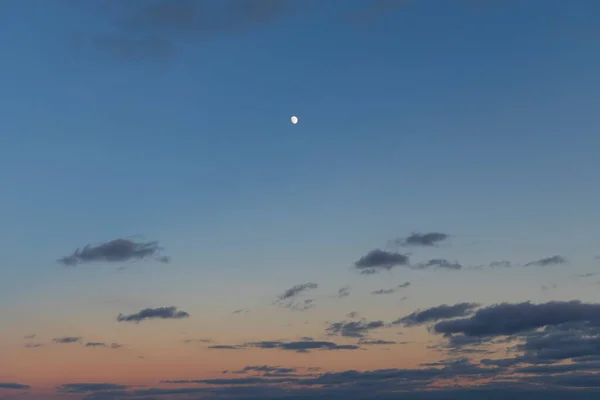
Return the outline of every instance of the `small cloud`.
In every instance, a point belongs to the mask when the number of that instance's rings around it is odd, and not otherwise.
[[[52,341],[58,344],[66,344],[79,343],[82,339],[82,337],[62,337],[60,338],[56,338]]]
[[[459,270],[463,268],[463,266],[457,262],[451,262],[445,259],[432,259],[424,263],[419,263],[413,268],[418,269],[437,268],[455,270]]]
[[[288,351],[293,351],[301,353],[306,353],[312,350],[355,350],[360,348],[355,345],[339,345],[335,343],[326,341],[305,340],[288,342],[282,341],[266,341],[250,342],[239,345],[227,345],[209,346],[208,349],[216,349],[239,350],[252,348],[265,349],[276,349]]]
[[[336,297],[341,298],[349,296],[351,293],[351,288],[350,286],[346,286],[339,289]]]
[[[373,291],[372,290],[371,294],[376,295],[382,295],[391,294],[395,292],[395,289],[381,289]]]
[[[87,342],[84,347],[97,348],[104,348],[117,349],[122,347],[122,345],[115,343],[108,344],[103,342]]]
[[[120,313],[117,317],[117,322],[133,322],[138,323],[145,320],[152,319],[182,319],[191,317],[187,312],[177,310],[177,307],[173,306],[168,307],[146,308],[135,314],[125,315]]]
[[[70,255],[60,258],[58,261],[68,266],[74,266],[80,263],[101,262],[122,262],[137,259],[144,259],[150,257],[157,256],[157,253],[162,250],[157,241],[137,243],[127,239],[117,239],[98,245],[87,245],[82,249],[77,249]]]
[[[384,321],[370,321],[363,320],[359,321],[351,321],[349,322],[345,321],[333,323],[325,330],[331,335],[337,335],[345,337],[363,338],[365,334],[372,330],[381,328],[385,326]]]
[[[22,390],[26,390],[31,389],[31,386],[23,384],[18,383],[6,382],[0,382],[0,389],[7,389]]]
[[[245,308],[243,309],[238,309],[233,311],[232,314],[246,314],[250,312],[250,310]]]
[[[214,343],[214,341],[210,339],[188,339],[184,340],[184,343]]]
[[[116,391],[124,390],[129,388],[129,386],[117,384],[107,383],[69,383],[67,384],[59,385],[56,390],[61,393],[76,394],[88,393],[93,392]]]
[[[398,245],[403,246],[416,246],[433,247],[437,246],[441,242],[447,240],[450,236],[450,235],[443,233],[436,232],[426,233],[427,234],[414,233],[407,237],[403,239],[398,239],[394,242]]]
[[[501,261],[494,261],[489,264],[489,267],[494,268],[507,268],[512,266],[511,262],[509,261],[503,260]]]
[[[406,288],[410,286],[411,286],[411,282],[406,282],[397,286],[399,288]]]
[[[565,264],[567,261],[564,257],[557,255],[554,256],[545,258],[527,263],[525,266],[541,266],[541,267],[554,265]]]
[[[351,312],[349,312],[346,316],[349,318],[354,319],[352,318],[357,318],[359,314],[357,313],[359,312],[353,311]]]
[[[278,297],[277,301],[282,301],[290,298],[295,297],[301,293],[306,291],[311,290],[318,288],[318,285],[315,283],[303,283],[305,284],[300,284],[296,285],[291,288],[286,290],[284,293],[279,296]]]
[[[361,274],[370,274],[379,272],[381,270],[390,270],[395,267],[408,265],[409,261],[409,257],[407,255],[394,252],[390,252],[379,249],[376,249],[371,251],[356,261],[354,265],[356,269],[361,270]]]
[[[26,348],[38,348],[44,346],[41,344],[32,343],[28,343],[23,346]]]
[[[393,341],[380,340],[364,339],[360,339],[362,340],[359,340],[358,344],[363,345],[393,345],[397,343]]]
[[[36,334],[31,334],[33,335],[28,335],[24,336],[25,341],[26,340],[30,340],[35,338],[36,336]]]

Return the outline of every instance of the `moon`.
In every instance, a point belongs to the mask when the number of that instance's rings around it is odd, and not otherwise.
[[[298,122],[298,117],[296,116],[292,116],[291,119],[292,124],[297,124]]]

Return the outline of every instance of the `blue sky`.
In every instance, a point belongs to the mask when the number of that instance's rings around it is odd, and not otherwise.
[[[193,325],[186,330],[229,330],[233,309],[262,310],[244,317],[250,333],[254,314],[262,324],[272,317],[283,324],[315,321],[305,329],[317,332],[322,324],[359,309],[368,318],[385,320],[435,305],[472,301],[487,305],[502,302],[566,300],[599,301],[596,281],[568,278],[598,269],[600,175],[598,94],[600,90],[600,7],[596,1],[418,1],[396,2],[283,0],[242,8],[242,0],[223,10],[211,2],[195,2],[208,7],[197,21],[182,14],[149,14],[151,0],[116,4],[109,1],[4,1],[0,21],[0,89],[0,177],[5,189],[0,197],[0,237],[5,247],[0,272],[0,312],[11,327],[4,347],[20,355],[23,334],[62,335],[59,320],[86,332],[117,313],[173,305],[202,315],[219,329]],[[443,232],[452,236],[443,245],[409,250],[413,264],[439,258],[460,262],[464,271],[394,269],[370,276],[359,275],[352,264],[374,248],[386,249],[388,241],[415,233]],[[67,269],[55,261],[88,244],[96,245],[119,238],[141,241],[158,240],[172,262],[98,263]],[[302,282],[319,282],[317,308],[301,313],[282,312],[271,304],[277,293]],[[561,254],[568,262],[551,267],[494,269],[488,263],[503,260],[521,264]],[[406,301],[369,296],[370,291],[408,281],[415,285]],[[345,285],[351,285],[354,295],[337,303],[329,298]],[[24,381],[37,379],[0,365],[0,374]],[[379,355],[369,362],[369,369],[393,367]],[[134,333],[105,329],[117,339]],[[171,10],[186,8],[188,1],[171,3]],[[300,117],[297,125],[290,124],[292,114]]]

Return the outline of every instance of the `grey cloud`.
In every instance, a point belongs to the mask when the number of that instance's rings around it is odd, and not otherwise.
[[[43,344],[31,343],[27,343],[23,346],[26,348],[38,348],[43,346]]]
[[[202,343],[213,343],[214,341],[210,339],[187,339],[183,341],[185,342],[183,343],[195,343],[193,342]]]
[[[84,347],[98,348],[98,347],[102,348],[106,348],[117,349],[122,347],[122,345],[115,343],[108,344],[103,342],[87,342]]]
[[[600,273],[596,272],[594,273],[589,273],[573,275],[572,277],[575,278],[587,278],[591,277],[596,276]]]
[[[33,335],[28,335],[24,336],[25,341],[26,340],[30,340],[35,338],[36,336],[36,334],[31,334]]]
[[[246,314],[250,312],[249,309],[237,309],[232,312],[232,314]]]
[[[313,308],[317,306],[314,299],[307,299],[300,302],[291,302],[284,306],[287,308],[289,308],[294,311],[305,311]]]
[[[395,292],[395,289],[381,289],[373,291],[372,290],[371,294],[376,295],[382,295],[391,294]]]
[[[404,246],[416,246],[435,247],[440,243],[448,239],[450,235],[444,233],[434,232],[424,234],[418,233],[414,233],[403,239],[396,239],[396,244]]]
[[[579,301],[553,301],[548,303],[534,304],[527,302],[514,304],[506,303],[499,304],[479,309],[471,317],[467,318],[448,321],[442,321],[436,324],[434,328],[435,332],[447,334],[462,334],[466,336],[488,336],[511,335],[546,326],[557,325],[571,322],[593,321],[600,324],[600,304],[583,303]]]
[[[368,270],[367,274],[375,273],[382,269],[389,270],[398,266],[406,266],[409,262],[409,258],[407,255],[394,252],[390,252],[379,249],[376,249],[371,251],[357,261],[356,261],[354,265],[356,269],[362,270],[361,274]]]
[[[77,249],[70,255],[57,260],[67,266],[74,266],[80,263],[99,262],[122,262],[137,259],[139,260],[155,256],[163,249],[158,246],[158,242],[149,242],[137,243],[127,239],[117,239],[95,246],[91,245],[87,245],[82,249]]]
[[[261,366],[248,366],[244,367],[241,371],[246,372],[250,372],[250,371],[254,372],[275,373],[293,373],[297,372],[297,368],[286,368],[278,366],[273,366],[263,365]]]
[[[349,296],[351,293],[351,287],[347,286],[346,286],[344,287],[343,287],[338,290],[337,297],[340,298]]]
[[[567,263],[567,261],[564,257],[557,255],[554,256],[545,258],[527,263],[525,266],[542,266],[540,267],[555,265],[563,264]]]
[[[344,337],[348,337],[361,338],[370,331],[372,330],[381,328],[385,326],[384,321],[370,321],[363,320],[359,321],[351,321],[349,322],[345,321],[333,323],[325,330],[331,335],[338,335]]]
[[[494,261],[489,264],[490,267],[495,268],[499,268],[497,267],[504,268],[512,267],[510,266],[512,265],[510,261],[503,260],[501,261]]]
[[[133,322],[138,323],[145,320],[152,319],[182,319],[191,317],[187,312],[177,310],[177,307],[173,306],[169,306],[167,307],[147,308],[142,310],[137,313],[126,315],[120,313],[117,317],[117,322]]]
[[[311,290],[318,288],[318,285],[315,283],[306,283],[302,284],[298,284],[288,289],[282,294],[278,296],[276,302],[281,302],[288,299],[295,297],[301,293],[306,291]]]
[[[162,383],[175,384],[188,384],[195,383],[211,385],[242,385],[265,384],[283,383],[294,382],[298,379],[290,378],[280,378],[252,377],[245,377],[243,378],[221,379],[188,380],[171,380],[161,381]]]
[[[57,387],[57,390],[62,393],[77,394],[84,393],[101,391],[120,390],[124,390],[130,387],[126,385],[107,383],[67,383]]]
[[[432,259],[424,263],[416,264],[414,268],[421,269],[434,268],[438,268],[455,270],[459,270],[463,268],[463,266],[457,262],[451,262],[445,259]]]
[[[357,318],[359,314],[357,313],[359,312],[353,311],[351,312],[349,312],[346,316],[349,318]]]
[[[410,286],[411,286],[411,282],[406,282],[397,286],[399,288],[406,288]]]
[[[0,382],[0,389],[7,389],[24,390],[31,389],[31,386],[23,384],[10,382]]]
[[[397,343],[394,341],[379,340],[369,339],[363,339],[359,340],[358,344],[363,345],[393,345]]]
[[[281,341],[266,341],[250,342],[240,345],[232,345],[210,346],[208,347],[212,349],[220,349],[239,350],[252,348],[267,349],[277,349],[305,353],[311,350],[357,350],[359,347],[355,345],[339,345],[335,343],[326,341],[303,340],[301,341],[293,341],[289,342]]]
[[[83,339],[80,337],[62,337],[60,338],[56,338],[52,341],[58,344],[65,344],[78,343]]]
[[[427,309],[423,310],[419,310],[412,313],[393,322],[392,324],[396,324],[406,326],[412,326],[424,324],[440,320],[461,317],[471,314],[475,308],[479,307],[479,304],[475,303],[468,303],[464,302],[453,305],[447,305],[445,304]]]

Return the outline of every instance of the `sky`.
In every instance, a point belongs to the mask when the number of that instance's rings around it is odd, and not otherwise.
[[[0,400],[31,399],[107,400],[396,399],[595,399],[600,393],[600,157],[600,94],[600,3],[593,0],[221,0],[3,0],[0,16],[0,182],[0,241],[4,244],[0,272]]]

